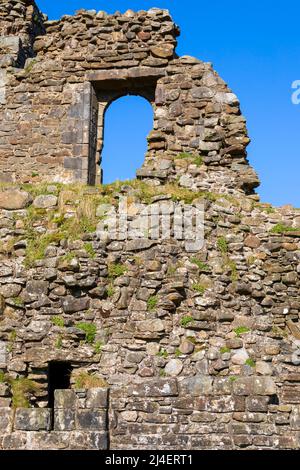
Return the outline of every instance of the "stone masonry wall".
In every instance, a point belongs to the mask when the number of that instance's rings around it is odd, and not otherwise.
[[[257,173],[248,165],[246,148],[250,140],[237,98],[209,64],[188,56],[177,57],[175,50],[179,30],[166,10],[155,9],[121,14],[81,10],[74,16],[65,16],[57,21],[48,21],[32,0],[4,0],[0,7],[0,430],[0,449],[300,449],[300,294],[300,211],[289,206],[278,208],[260,202],[253,189],[258,185]],[[99,186],[102,180],[101,157],[106,110],[112,101],[127,94],[140,94],[152,104],[154,119],[144,163],[133,181]],[[204,209],[203,247],[193,240],[199,207]],[[66,366],[68,383],[63,387],[53,382],[51,370]],[[127,209],[126,220],[121,218],[117,229],[114,218],[120,203]],[[179,230],[174,228],[183,212],[188,217]],[[159,222],[150,216],[159,213]]]
[[[8,408],[0,408],[1,448],[7,450],[20,449],[49,449],[74,450],[86,448],[92,450],[104,450],[108,448],[107,427],[108,389],[93,389],[91,390],[56,390],[54,410],[44,408],[26,409],[19,408],[15,410]]]
[[[129,93],[144,96],[153,105],[154,123],[144,164],[137,174],[141,178],[154,180],[156,184],[181,178],[180,184],[185,187],[221,189],[226,192],[240,191],[251,193],[258,184],[258,178],[246,160],[246,147],[249,142],[244,119],[241,115],[238,99],[214,71],[211,66],[191,57],[177,57],[175,51],[176,41],[179,31],[166,10],[153,9],[135,13],[130,10],[123,14],[108,15],[102,12],[80,10],[74,17],[64,16],[60,21],[44,21],[42,35],[36,36],[36,28],[31,35],[34,39],[34,59],[29,58],[24,67],[15,60],[15,64],[3,62],[0,74],[0,118],[2,123],[0,134],[0,177],[2,181],[37,182],[41,181],[101,183],[101,152],[103,145],[103,128],[105,111],[113,100]],[[0,31],[5,44],[12,43],[18,52],[22,28],[9,28],[6,18]],[[18,9],[26,12],[23,25],[26,31],[33,25],[31,1],[26,9],[19,1]],[[180,154],[190,154],[190,161],[180,161]],[[197,163],[201,160],[204,164],[200,169]]]
[[[299,372],[299,275],[300,269],[299,242],[300,212],[290,207],[276,208],[258,202],[255,196],[234,197],[218,193],[193,191],[170,185],[155,187],[135,180],[130,184],[98,187],[94,190],[82,186],[34,185],[0,191],[1,218],[0,327],[0,405],[5,416],[16,401],[16,385],[27,379],[37,384],[28,394],[28,405],[34,409],[48,409],[48,365],[54,361],[68,361],[75,374],[81,373],[105,382],[110,391],[108,428],[110,448],[197,448],[299,448],[300,377]],[[200,198],[205,205],[205,245],[199,252],[181,239],[125,239],[109,229],[112,208],[117,205],[121,195],[128,197],[129,218],[134,227],[145,205],[150,209],[163,202],[164,211],[173,217],[177,205],[191,209]],[[29,439],[17,428],[10,438],[5,427],[1,446],[41,446],[42,434]],[[77,430],[70,430],[70,438],[53,431],[45,445],[61,448],[68,439],[71,446],[78,447]],[[84,440],[83,448],[95,447],[95,442]]]

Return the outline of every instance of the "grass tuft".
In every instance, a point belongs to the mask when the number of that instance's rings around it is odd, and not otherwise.
[[[96,325],[92,323],[80,322],[76,324],[76,327],[84,332],[85,332],[85,341],[90,344],[94,343],[97,330],[97,329]]]
[[[81,373],[74,374],[74,388],[79,389],[104,388],[103,387],[107,388],[108,384],[105,379],[99,376],[90,374],[87,372],[79,372]]]

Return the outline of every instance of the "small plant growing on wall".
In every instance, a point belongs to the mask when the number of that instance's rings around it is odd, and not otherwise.
[[[73,388],[80,389],[86,389],[108,387],[108,384],[104,378],[97,375],[94,375],[88,372],[83,371],[81,372],[74,373],[74,374],[73,378],[74,382]]]
[[[210,270],[209,266],[207,264],[195,257],[193,257],[189,260],[194,264],[197,265],[200,270],[206,272]]]
[[[249,328],[244,326],[239,326],[241,327],[238,327],[233,330],[238,337],[239,337],[243,334],[245,334],[251,331],[250,330]]]
[[[158,301],[157,297],[155,296],[150,296],[147,302],[147,307],[148,311],[153,311],[157,307]]]
[[[190,324],[194,322],[194,318],[191,316],[185,316],[181,318],[180,323],[182,327],[186,327]]]
[[[219,237],[217,241],[217,246],[219,250],[222,254],[226,254],[228,251],[228,244],[225,237],[221,236],[223,237]]]
[[[85,333],[85,341],[90,344],[94,343],[97,329],[95,324],[91,323],[81,322],[76,324],[76,327],[81,330]]]
[[[51,320],[53,324],[54,325],[58,327],[63,328],[65,326],[64,319],[60,316],[54,316]]]
[[[7,381],[11,388],[12,398],[12,402],[13,408],[29,408],[30,404],[29,400],[30,394],[36,393],[40,389],[40,385],[34,381],[29,379],[25,377],[21,377],[14,379],[10,377],[7,377]]]
[[[127,272],[127,267],[119,263],[113,264],[115,263],[112,263],[108,265],[108,274],[110,278],[115,278],[119,277],[123,275]]]
[[[96,354],[100,354],[102,350],[103,344],[103,342],[101,341],[96,341],[95,345],[94,346],[94,351]]]

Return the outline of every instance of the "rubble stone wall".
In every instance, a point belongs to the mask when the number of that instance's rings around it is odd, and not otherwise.
[[[40,408],[18,408],[14,410],[10,408],[0,408],[1,449],[8,450],[16,449],[37,450],[55,449],[66,450],[88,449],[93,450],[107,450],[108,446],[107,423],[108,399],[108,389],[93,389],[91,390],[56,390],[54,409]]]
[[[237,98],[209,64],[188,56],[176,57],[175,46],[179,30],[165,9],[111,14],[83,10],[57,21],[48,21],[31,0],[4,0],[0,7],[0,426],[0,449],[242,449],[300,449],[300,293],[300,211],[289,206],[277,208],[261,203],[254,191],[259,179],[247,161],[246,147],[250,141]],[[153,106],[154,122],[144,163],[132,182],[92,186],[101,182],[101,155],[106,110],[112,101],[129,93],[143,96]],[[188,232],[196,229],[195,210],[204,207],[204,245],[198,248],[173,228],[180,212],[188,215]],[[56,399],[52,407],[51,366],[66,363],[70,373],[69,390],[56,390]],[[130,238],[122,225],[119,231],[111,229],[118,206],[126,198],[127,219],[133,231],[142,230]],[[146,214],[160,213],[161,219],[152,226],[142,225]],[[170,222],[170,232],[161,229],[161,220]]]
[[[29,410],[48,410],[49,364],[54,361],[68,361],[75,374],[81,373],[100,378],[110,389],[108,431],[110,448],[234,448],[299,448],[300,424],[299,325],[300,211],[289,207],[277,209],[259,202],[255,196],[235,197],[217,193],[200,193],[171,185],[152,187],[143,182],[133,181],[132,185],[89,188],[45,184],[6,189],[0,192],[1,261],[0,280],[0,407],[3,415],[0,446],[39,446],[44,438],[47,445],[60,448],[66,445],[80,447],[82,429],[54,430],[48,435],[15,429],[11,437],[7,436],[8,408],[16,406],[16,386],[26,378],[37,385],[28,395]],[[176,199],[181,207],[192,208],[200,198],[205,205],[205,244],[200,251],[177,239],[124,239],[108,229],[111,210],[118,202],[121,195],[129,197],[128,216],[134,225],[144,206],[151,207],[163,201],[166,213],[174,217]],[[96,430],[91,430],[82,442],[83,448],[95,448]],[[73,378],[70,386],[77,388]]]
[[[80,10],[75,16],[65,16],[59,21],[42,21],[33,2],[19,1],[15,10],[11,10],[12,2],[4,2],[0,30],[0,43],[4,49],[0,65],[0,179],[4,182],[18,182],[43,181],[97,183],[101,181],[101,151],[103,144],[103,123],[105,110],[114,99],[127,94],[137,94],[149,100],[153,107],[154,119],[153,131],[149,135],[148,149],[143,167],[137,173],[140,178],[155,180],[157,184],[166,181],[173,181],[182,176],[181,185],[189,187],[200,188],[217,187],[227,192],[239,190],[251,193],[258,184],[258,178],[246,160],[246,147],[249,142],[244,119],[241,114],[237,98],[209,64],[188,56],[176,57],[175,46],[179,30],[166,10],[153,9],[135,13],[130,10],[123,14],[108,15],[102,12]],[[177,157],[182,154],[191,154],[189,167]],[[28,54],[28,42],[33,41],[33,54]],[[200,158],[204,165],[201,169],[195,164]],[[11,49],[8,63],[5,48]],[[26,61],[17,59],[33,55]],[[10,15],[5,14],[5,8],[10,11]],[[40,29],[39,36],[36,20]]]

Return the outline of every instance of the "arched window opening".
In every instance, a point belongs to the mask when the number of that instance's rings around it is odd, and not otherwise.
[[[151,104],[143,97],[130,95],[119,98],[112,102],[105,113],[104,124],[104,145],[101,154],[101,166],[103,178],[102,179],[103,184],[108,184],[118,180],[122,181],[135,178],[137,170],[142,166],[147,148],[147,137],[153,126],[153,110]]]

